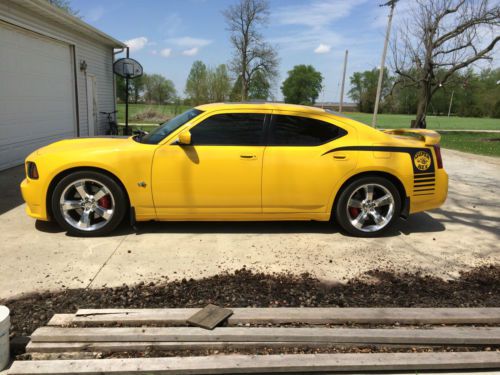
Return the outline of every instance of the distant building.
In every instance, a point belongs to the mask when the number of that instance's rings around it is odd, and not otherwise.
[[[316,102],[313,106],[317,107],[339,111],[339,103],[337,102]],[[358,111],[358,105],[355,103],[343,103],[342,107],[342,111],[349,112],[354,112]]]
[[[30,152],[53,141],[64,138],[104,134],[107,127],[106,118],[98,111],[113,111],[115,107],[114,73],[112,69],[115,48],[125,48],[124,44],[98,30],[79,19],[51,5],[45,0],[9,0],[0,2],[0,170],[21,164]]]

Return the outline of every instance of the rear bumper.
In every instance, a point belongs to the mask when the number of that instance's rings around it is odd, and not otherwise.
[[[444,169],[438,169],[435,173],[435,190],[433,194],[429,195],[416,195],[411,196],[410,213],[414,213],[433,209],[437,208],[443,205],[446,200],[448,192],[448,176]]]
[[[20,186],[23,199],[26,203],[26,212],[29,216],[39,220],[48,221],[49,219],[47,213],[45,201],[40,184],[40,181],[25,178],[22,182]]]

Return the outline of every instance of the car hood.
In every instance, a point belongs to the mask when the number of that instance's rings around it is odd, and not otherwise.
[[[78,152],[86,153],[90,152],[94,153],[119,151],[129,147],[136,143],[131,137],[88,137],[86,138],[80,138],[68,139],[55,142],[39,149],[34,152],[35,155],[39,156],[51,153]]]

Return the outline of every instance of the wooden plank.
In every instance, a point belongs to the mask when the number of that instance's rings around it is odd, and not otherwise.
[[[75,314],[56,314],[52,316],[52,317],[46,325],[49,326],[66,326],[72,324],[73,319],[75,316]]]
[[[500,367],[500,352],[453,352],[441,353],[434,352],[426,353],[325,354],[256,355],[205,356],[201,357],[139,358],[130,359],[60,360],[15,361],[9,371],[9,375],[39,375],[46,374],[61,375],[78,374],[93,375],[116,374],[227,374],[264,373],[297,373],[312,372],[397,371],[404,370],[408,371],[464,369],[484,369]]]
[[[150,327],[136,328],[132,327],[122,328],[74,328],[40,327],[31,336],[32,342],[119,342],[128,341],[132,342],[143,341],[166,342],[195,341],[274,342],[278,341],[287,342],[315,342],[381,344],[413,344],[484,345],[500,345],[500,327],[440,327],[429,329],[413,329],[409,328],[387,329],[331,328],[270,328],[220,327],[210,331],[194,327]]]
[[[280,348],[294,348],[298,347],[317,348],[322,348],[335,347],[339,348],[360,347],[360,343],[349,343],[333,344],[326,342],[280,342],[275,342],[30,342],[26,347],[26,352],[31,353],[57,353],[80,352],[100,352],[104,353],[155,350],[194,350],[209,349],[213,350],[232,349]],[[417,346],[406,344],[370,344],[370,347],[378,347],[404,349],[409,350]],[[437,347],[434,345],[419,345],[418,348],[432,348]]]
[[[350,322],[360,324],[393,324],[397,322],[401,324],[500,324],[500,308],[233,308],[234,313],[228,320],[228,325],[233,326],[246,323],[259,324],[271,323],[276,324],[295,323],[300,322],[308,324],[342,324]],[[94,323],[101,324],[114,324],[118,322],[126,324],[137,324],[141,325],[154,324],[184,325],[188,318],[200,310],[193,308],[181,308],[177,309],[79,309],[72,322],[81,325]]]
[[[193,315],[187,319],[187,323],[191,325],[211,330],[215,328],[233,314],[232,310],[224,308],[211,304],[209,304],[204,308],[197,312]]]

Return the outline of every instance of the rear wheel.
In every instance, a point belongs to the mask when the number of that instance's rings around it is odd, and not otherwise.
[[[335,208],[335,216],[338,223],[344,230],[353,235],[363,237],[368,237],[377,235],[382,233],[392,226],[399,216],[401,209],[401,198],[397,189],[392,182],[384,178],[375,176],[372,177],[368,176],[355,180],[345,187],[341,192]]]
[[[56,185],[52,198],[52,211],[57,222],[70,233],[81,236],[97,236],[109,233],[122,221],[126,210],[126,198],[122,189],[112,178],[101,173],[90,171],[79,171],[66,176]]]

